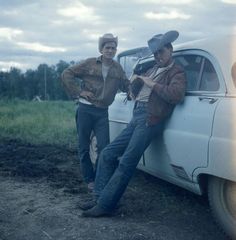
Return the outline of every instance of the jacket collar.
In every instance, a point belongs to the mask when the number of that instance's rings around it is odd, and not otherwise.
[[[98,56],[100,57],[97,57],[96,61],[102,63],[102,55]]]

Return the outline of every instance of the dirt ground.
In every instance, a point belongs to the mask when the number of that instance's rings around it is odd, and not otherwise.
[[[222,240],[226,238],[214,222],[206,198],[200,197],[175,186],[141,172],[137,171],[121,201],[121,206],[113,217],[94,219],[80,217],[81,212],[77,207],[77,199],[86,195],[86,189],[81,180],[76,152],[54,146],[35,146],[12,140],[0,140],[0,240],[45,240],[49,239],[64,240],[150,240],[186,240],[193,239]]]

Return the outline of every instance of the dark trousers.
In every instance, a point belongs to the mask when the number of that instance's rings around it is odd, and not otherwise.
[[[108,210],[113,210],[124,192],[132,176],[143,153],[150,143],[153,138],[154,137],[162,133],[164,126],[164,121],[152,126],[146,126],[147,115],[146,106],[136,106],[134,110],[133,117],[131,121],[125,129],[119,134],[115,140],[105,147],[101,153],[99,158],[96,176],[94,193],[98,199],[98,205],[102,208]],[[118,157],[120,157],[119,162]]]
[[[92,130],[97,138],[97,146],[98,156],[103,148],[109,143],[109,128],[108,113],[108,109],[100,108],[90,105],[79,103],[76,114],[76,122],[78,137],[79,156],[80,162],[80,167],[83,178],[86,183],[93,182],[95,177],[95,171],[92,164],[89,152],[90,148],[91,136]]]

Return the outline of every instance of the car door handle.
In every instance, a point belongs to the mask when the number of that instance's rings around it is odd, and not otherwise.
[[[213,97],[199,97],[199,101],[207,101],[211,104],[215,103],[218,99]]]

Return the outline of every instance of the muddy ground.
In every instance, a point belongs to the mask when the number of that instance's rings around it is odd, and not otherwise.
[[[213,221],[206,197],[200,197],[175,186],[141,172],[137,171],[121,201],[121,206],[114,216],[109,218],[91,219],[80,217],[81,212],[77,207],[77,199],[86,195],[86,189],[80,176],[76,152],[65,148],[53,146],[35,146],[12,140],[0,140],[0,240],[48,240],[52,239],[61,240],[122,240],[177,240],[202,239],[213,240],[222,240],[226,238]]]

